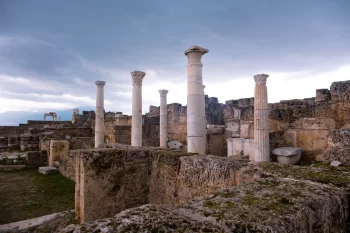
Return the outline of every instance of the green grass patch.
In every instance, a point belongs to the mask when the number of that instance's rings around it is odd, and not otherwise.
[[[44,175],[39,173],[37,169],[21,169],[23,170],[12,171],[10,172],[0,171],[0,194],[1,198],[0,205],[0,224],[3,224],[28,219],[67,210],[74,209],[74,198],[75,186],[74,182],[64,177],[60,174],[56,174]]]

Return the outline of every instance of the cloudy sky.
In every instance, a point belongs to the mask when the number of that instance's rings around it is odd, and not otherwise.
[[[218,97],[220,102],[254,96],[253,74],[266,73],[270,75],[268,80],[269,102],[275,102],[280,100],[313,97],[317,88],[328,88],[333,81],[350,80],[350,0],[264,0],[222,0],[218,1],[206,0],[109,0],[99,1],[91,0],[59,1],[35,0],[28,1],[18,0],[0,0],[0,112],[19,110],[31,111],[73,108],[77,106],[94,106],[96,89],[95,80],[106,80],[105,93],[105,110],[121,111],[130,115],[131,105],[131,70],[141,70],[147,73],[143,83],[143,112],[148,112],[149,105],[159,105],[159,89],[169,89],[168,103],[176,102],[186,104],[186,71],[187,59],[183,52],[190,46],[197,45],[209,49],[209,53],[203,57],[203,77],[206,95]]]

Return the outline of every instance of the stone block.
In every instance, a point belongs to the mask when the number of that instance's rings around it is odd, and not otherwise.
[[[58,171],[58,169],[54,167],[49,166],[47,167],[39,167],[39,173],[41,173],[45,175],[51,174],[53,173],[57,173]]]
[[[326,102],[330,101],[331,97],[331,93],[329,89],[317,89],[316,92],[316,96],[315,101],[318,102]]]
[[[272,152],[273,155],[276,155],[277,161],[282,164],[286,164],[293,165],[297,164],[300,160],[302,152],[302,149],[300,148],[286,147],[281,147],[279,148],[275,148]]]
[[[48,162],[47,153],[43,151],[30,151],[26,153],[26,158],[28,165],[28,166],[33,167],[38,167],[47,165]]]
[[[177,141],[170,141],[167,143],[168,147],[168,148],[173,149],[181,149],[183,148],[183,144],[181,142]]]
[[[271,152],[275,155],[287,156],[300,155],[302,154],[302,148],[285,147],[279,147],[281,148],[276,148]]]
[[[235,121],[228,122],[227,121],[225,130],[231,132],[232,132],[232,137],[240,137],[240,122],[239,120],[235,120]]]
[[[60,161],[63,156],[67,156],[69,149],[69,142],[66,140],[52,140],[50,141],[49,166],[51,166],[53,165],[53,161]]]

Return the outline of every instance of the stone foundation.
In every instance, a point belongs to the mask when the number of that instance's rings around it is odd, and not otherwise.
[[[134,207],[149,203],[176,205],[187,202],[190,198],[201,196],[207,196],[220,189],[231,186],[235,184],[235,171],[246,164],[247,161],[237,161],[227,158],[222,158],[215,156],[190,156],[187,152],[164,150],[159,150],[159,148],[134,148],[124,145],[111,145],[115,148],[106,149],[71,151],[70,156],[75,160],[76,201],[76,213],[81,222],[92,220],[103,217],[110,217],[119,212],[125,209]]]

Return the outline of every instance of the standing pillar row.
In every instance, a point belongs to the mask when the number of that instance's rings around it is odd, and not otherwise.
[[[104,91],[105,81],[96,81],[95,83],[97,87],[96,96],[96,107],[95,126],[95,148],[98,148],[99,145],[104,143]]]
[[[132,117],[131,138],[131,145],[137,147],[142,146],[142,83],[143,79],[146,74],[145,72],[139,71],[133,71],[132,73],[131,71],[132,81]]]
[[[168,134],[167,127],[167,118],[168,114],[167,107],[167,96],[168,90],[159,90],[160,96],[160,147],[165,148],[167,147],[167,138]]]
[[[202,76],[202,66],[201,59],[204,54],[208,53],[208,49],[202,48],[197,46],[193,46],[185,51],[185,55],[186,55],[188,59],[187,72],[187,83],[188,81],[187,90],[187,136],[188,152],[198,153],[201,154],[205,154],[206,150],[206,127],[205,104],[205,100],[203,83]]]
[[[268,98],[266,83],[267,79],[269,76],[265,74],[259,74],[254,76],[254,79],[256,84],[255,88],[254,103],[254,147],[255,145],[254,152],[254,160],[258,162],[263,162],[261,161],[270,162],[269,137],[269,132],[268,117],[269,113]]]

